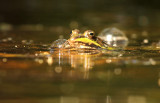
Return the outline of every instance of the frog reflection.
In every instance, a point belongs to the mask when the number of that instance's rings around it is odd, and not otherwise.
[[[101,65],[107,63],[111,63],[116,61],[119,60],[115,58],[116,56],[117,58],[122,55],[122,52],[110,51],[106,51],[105,54],[105,56],[102,51],[96,50],[91,50],[87,51],[81,50],[83,51],[79,50],[75,51],[69,50],[54,50],[54,52],[52,52],[52,54],[48,57],[47,61],[49,65],[52,65],[53,63],[63,67],[68,66],[70,66],[67,68],[73,68],[81,71],[86,72],[92,69],[96,65]],[[112,57],[114,56],[114,58],[114,59],[109,58]],[[106,56],[107,58],[104,57]],[[108,62],[109,61],[111,62]]]

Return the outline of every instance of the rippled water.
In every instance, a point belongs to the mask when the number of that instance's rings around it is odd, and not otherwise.
[[[156,36],[152,35],[150,39],[147,34],[148,32],[144,31],[133,34],[138,31],[126,31],[131,35],[127,35],[129,38],[129,45],[123,50],[99,51],[100,50],[88,51],[79,50],[75,51],[71,51],[68,49],[49,49],[53,41],[59,38],[58,36],[59,32],[47,31],[13,31],[1,32],[0,49],[0,102],[3,103],[17,102],[46,103],[113,103],[158,103],[160,100],[159,91],[160,93],[160,49],[159,42],[157,39],[158,35]],[[62,32],[66,34],[65,38],[69,37],[69,29],[61,28]],[[55,31],[56,29],[51,28]]]

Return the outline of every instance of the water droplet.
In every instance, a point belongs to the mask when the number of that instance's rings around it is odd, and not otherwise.
[[[143,42],[144,43],[146,44],[150,42],[149,41],[148,39],[144,39]]]
[[[38,53],[36,53],[35,56],[38,56]]]
[[[52,65],[53,63],[53,59],[50,55],[47,60],[48,65]]]
[[[61,73],[62,71],[62,67],[58,66],[59,67],[55,67],[55,72],[57,73]]]
[[[7,58],[3,58],[2,60],[3,62],[7,62]]]
[[[106,63],[111,63],[113,61],[110,59],[106,59]]]

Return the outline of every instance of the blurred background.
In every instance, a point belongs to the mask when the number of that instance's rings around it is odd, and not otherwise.
[[[148,35],[152,34],[151,38],[157,37],[159,33],[160,21],[160,12],[159,1],[157,0],[148,1],[140,0],[84,0],[31,0],[0,0],[0,31],[8,31],[13,30],[13,31],[17,30],[19,31],[23,30],[28,31],[41,31],[38,35],[45,34],[43,43],[49,43],[58,38],[58,36],[54,37],[52,35],[63,35],[67,39],[71,30],[77,28],[83,32],[84,30],[89,29],[96,31],[97,34],[105,28],[112,27],[116,27],[124,31],[130,38],[135,37],[135,35],[143,35],[144,32],[147,32]],[[36,34],[35,39],[32,34],[32,38],[39,43],[43,39],[38,39]],[[45,30],[45,33],[41,32]],[[21,33],[21,35],[23,34],[25,33]]]
[[[80,23],[82,27],[83,26],[87,26],[92,24],[93,26],[97,26],[101,24],[109,24],[113,25],[118,23],[119,25],[127,27],[134,26],[160,26],[160,22],[159,18],[160,16],[160,12],[159,1],[157,0],[148,1],[140,0],[86,0],[35,0],[1,0],[0,3],[0,20],[1,24],[3,22],[8,23],[13,25],[32,24],[41,24],[47,26],[59,25],[64,26],[62,25],[68,26],[72,21],[76,21]]]

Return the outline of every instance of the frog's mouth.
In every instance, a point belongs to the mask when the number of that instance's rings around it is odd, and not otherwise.
[[[87,38],[78,38],[73,41],[81,46],[81,48],[104,48],[106,47],[102,46],[95,41]]]

